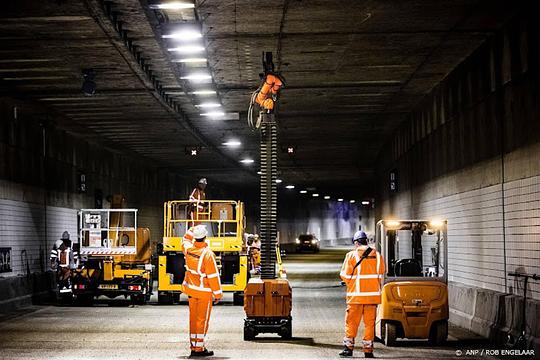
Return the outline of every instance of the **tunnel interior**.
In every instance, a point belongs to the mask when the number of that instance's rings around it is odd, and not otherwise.
[[[320,316],[298,325],[298,344],[309,347],[304,354],[292,348],[292,357],[326,358],[335,349],[318,338],[308,339],[310,331],[326,331],[315,325],[343,317],[345,294],[323,291],[327,285],[339,282],[339,268],[357,230],[364,230],[371,241],[377,238],[377,222],[384,220],[448,220],[446,235],[449,318],[453,342],[444,349],[418,350],[427,358],[451,357],[456,350],[487,348],[501,352],[509,335],[525,333],[528,348],[540,353],[540,284],[537,279],[525,280],[510,273],[540,274],[540,29],[533,1],[461,0],[444,3],[426,0],[359,1],[243,0],[104,0],[44,1],[21,0],[2,3],[0,22],[0,327],[14,332],[0,336],[0,347],[8,358],[17,358],[26,343],[40,350],[45,330],[33,335],[22,334],[23,320],[54,318],[56,311],[76,314],[78,308],[55,307],[51,298],[57,283],[49,262],[50,250],[66,230],[74,243],[80,236],[78,210],[115,208],[115,195],[122,194],[125,208],[138,209],[138,224],[148,230],[154,266],[164,248],[166,201],[189,199],[200,178],[207,178],[206,199],[240,201],[245,205],[242,221],[247,234],[261,233],[261,134],[247,124],[251,95],[262,85],[264,51],[273,53],[274,70],[285,79],[274,109],[277,129],[277,233],[289,277],[299,293],[293,304],[294,317]],[[426,233],[412,230],[406,234],[388,230],[389,254],[401,254],[423,265],[440,265],[435,242],[423,243]],[[244,264],[237,255],[224,253],[222,283],[231,285]],[[170,283],[181,286],[185,262],[179,251],[171,254],[164,273],[176,274]],[[299,236],[313,236],[322,253],[312,255],[301,251]],[[217,342],[235,359],[248,356],[222,339]],[[261,345],[271,359],[280,357],[272,338]],[[103,318],[130,314],[112,307]],[[242,319],[223,307],[233,325]],[[108,357],[95,348],[87,354],[91,358]],[[399,356],[425,346],[415,342]],[[178,207],[187,220],[192,208]],[[78,309],[90,318],[94,308]],[[31,308],[25,318],[12,317]],[[170,308],[165,315],[147,315],[176,317]],[[49,355],[68,359],[49,349]]]

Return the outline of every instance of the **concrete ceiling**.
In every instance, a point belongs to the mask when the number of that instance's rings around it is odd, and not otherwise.
[[[162,166],[193,176],[204,175],[234,185],[256,185],[257,166],[247,167],[237,162],[244,156],[258,157],[258,135],[246,127],[245,116],[251,92],[258,87],[262,51],[273,51],[275,63],[287,80],[278,111],[281,145],[296,145],[296,156],[280,155],[281,178],[299,187],[314,186],[321,189],[341,186],[363,195],[369,193],[377,154],[406,115],[435,85],[502,25],[515,9],[510,1],[459,0],[447,2],[421,0],[369,1],[337,0],[330,1],[270,0],[263,2],[248,0],[197,0],[195,11],[150,10],[145,0],[101,0],[45,1],[18,0],[4,3],[0,20],[0,90],[3,94],[37,101],[57,114],[61,126],[86,138],[127,153],[141,155]],[[239,119],[216,121],[199,116],[201,110],[194,106],[201,100],[190,94],[194,87],[180,77],[193,69],[189,66],[171,62],[170,44],[160,37],[176,26],[194,23],[202,27],[213,83],[226,112],[239,114]],[[97,94],[91,97],[81,94],[82,72],[87,67],[96,71]],[[235,151],[222,146],[222,142],[232,137],[240,139],[244,145]],[[192,146],[203,146],[197,158],[185,154],[185,148]]]

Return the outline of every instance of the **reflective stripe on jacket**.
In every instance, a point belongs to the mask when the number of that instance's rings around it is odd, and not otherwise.
[[[200,188],[195,188],[192,192],[189,199],[195,206],[197,210],[203,210],[204,208],[201,204],[201,202],[204,202],[205,198],[205,193],[204,191],[199,189]]]
[[[184,250],[185,258],[185,267],[186,271],[183,285],[185,295],[197,298],[222,298],[222,291],[218,269],[213,251],[208,246],[206,242],[194,242],[191,246]]]
[[[340,275],[342,279],[347,285],[347,304],[381,304],[381,292],[383,276],[385,271],[384,259],[377,251],[373,249],[367,258],[364,259],[360,265],[353,269],[360,259],[362,255],[368,246],[360,246],[360,247],[348,253],[347,254],[343,263]]]

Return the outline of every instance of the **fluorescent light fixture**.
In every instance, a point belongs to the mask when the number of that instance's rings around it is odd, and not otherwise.
[[[149,7],[151,9],[175,10],[187,9],[191,9],[195,8],[195,7],[194,3],[180,2],[164,2],[166,3],[156,4],[150,4]]]
[[[362,201],[361,204],[364,205],[368,205],[371,203],[368,201]]]
[[[245,158],[245,159],[240,160],[240,163],[246,164],[250,164],[254,163],[254,160],[249,158]]]
[[[329,200],[330,198],[330,196],[326,195],[328,196],[324,196],[325,201],[326,200]]]
[[[355,200],[350,200],[351,205],[352,204],[356,202]]]
[[[203,103],[201,104],[195,105],[196,107],[205,108],[214,108],[221,107],[222,105],[218,103]]]
[[[169,34],[162,35],[162,38],[179,40],[182,41],[190,41],[196,39],[202,38],[202,34],[198,31],[192,30],[184,30],[182,31],[181,31]]]
[[[213,112],[202,113],[199,115],[212,118],[218,118],[226,116],[224,112],[215,111]]]
[[[216,94],[216,91],[214,90],[199,90],[191,92],[191,94],[196,95],[211,95]]]
[[[302,194],[306,194],[307,192],[307,190],[300,190],[301,195]]]
[[[319,197],[319,194],[317,193],[313,193],[312,196],[315,197]]]
[[[279,184],[280,183],[282,183],[282,180],[280,179],[276,179],[275,182]]]
[[[185,54],[189,54],[202,52],[206,49],[202,46],[198,45],[185,45],[181,46],[167,49],[168,51],[181,53]]]
[[[212,79],[210,74],[200,73],[194,73],[192,74],[191,74],[181,77],[181,79],[196,81],[200,81]]]
[[[257,172],[258,175],[262,175],[262,172],[260,171]]]
[[[223,143],[222,144],[222,145],[232,147],[236,147],[241,146],[241,142],[237,140],[230,140]]]
[[[185,63],[203,63],[207,62],[207,59],[205,58],[185,58],[181,59],[173,59],[172,62]]]
[[[339,202],[343,202],[344,199],[342,198],[338,198],[337,201]]]
[[[289,189],[293,189],[296,187],[293,185],[287,185],[286,188]]]

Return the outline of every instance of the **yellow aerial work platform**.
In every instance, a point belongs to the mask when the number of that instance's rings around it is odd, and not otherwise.
[[[163,242],[157,248],[159,260],[158,271],[158,302],[162,304],[171,304],[178,301],[181,293],[185,270],[185,262],[182,243],[182,238],[190,226],[197,225],[206,225],[208,231],[207,242],[216,255],[216,260],[220,273],[220,278],[224,292],[234,292],[233,300],[235,305],[243,305],[243,294],[248,278],[248,257],[244,240],[245,222],[244,205],[241,201],[223,200],[205,200],[203,210],[191,214],[193,203],[187,200],[173,200],[164,203],[164,229]]]

